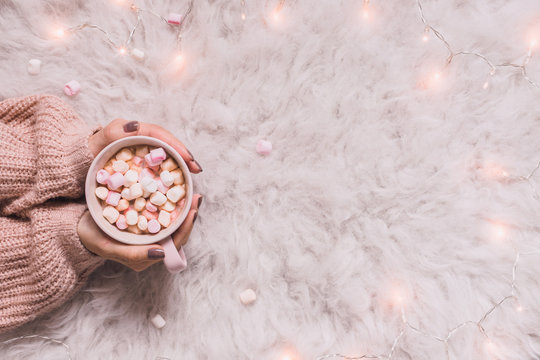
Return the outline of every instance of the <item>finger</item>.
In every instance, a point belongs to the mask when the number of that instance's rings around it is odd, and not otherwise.
[[[119,262],[129,267],[148,262],[151,264],[161,261],[165,255],[162,247],[154,244],[150,245],[126,245],[108,237],[109,241],[104,250],[105,250],[109,259]]]
[[[172,235],[175,245],[177,249],[186,244],[193,228],[194,223],[197,217],[199,207],[201,203],[202,199],[202,195],[198,194],[195,194],[192,199],[190,210],[186,218],[178,230]]]
[[[95,156],[104,148],[112,142],[124,137],[137,135],[139,131],[140,125],[139,121],[131,121],[124,119],[119,118],[114,120],[110,123],[103,129],[92,136],[89,142],[91,149]]]
[[[138,132],[139,135],[154,137],[159,139],[165,142],[170,145],[179,153],[186,163],[188,167],[192,173],[198,173],[202,172],[202,167],[198,163],[193,157],[191,153],[184,144],[168,131],[158,125],[146,123],[141,123]]]

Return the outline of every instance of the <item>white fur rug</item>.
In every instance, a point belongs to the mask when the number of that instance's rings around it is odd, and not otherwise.
[[[137,274],[111,262],[95,273],[87,287],[64,307],[0,339],[37,334],[65,341],[74,359],[314,359],[324,354],[373,355],[396,359],[446,359],[443,339],[460,323],[479,321],[493,306],[512,293],[512,272],[517,250],[521,253],[515,274],[515,294],[493,310],[478,326],[468,323],[451,334],[448,343],[449,359],[540,359],[540,253],[529,253],[540,250],[540,198],[534,197],[534,186],[540,187],[540,172],[524,181],[540,160],[539,91],[524,80],[518,69],[499,68],[482,89],[491,69],[476,56],[457,56],[445,69],[446,47],[430,33],[428,42],[421,41],[424,29],[415,0],[371,1],[369,18],[363,20],[361,0],[286,0],[277,23],[270,14],[279,1],[246,1],[246,21],[241,21],[242,1],[197,0],[183,35],[184,69],[175,71],[175,32],[162,21],[146,12],[131,45],[146,51],[145,61],[118,55],[99,31],[88,29],[58,40],[49,35],[58,26],[72,26],[88,21],[107,29],[115,42],[125,40],[136,19],[127,1],[78,1],[0,0],[0,98],[47,92],[65,98],[91,126],[119,117],[163,124],[185,142],[205,170],[195,177],[196,190],[206,195],[187,252],[190,263],[188,271],[172,277],[160,266]],[[524,61],[540,7],[537,0],[457,1],[423,0],[426,19],[447,38],[453,49],[478,51],[495,63]],[[2,359],[66,359],[65,348],[36,337],[0,346]],[[187,0],[136,4],[162,15],[186,11]],[[83,91],[72,99],[62,94],[63,84],[73,79],[80,81]],[[250,286],[259,296],[254,306],[244,307],[237,294]],[[272,154],[264,158],[254,151],[255,143],[263,137],[275,145]],[[540,82],[540,56],[533,52],[528,69],[531,79]],[[31,57],[43,60],[41,75],[29,76],[25,67]],[[168,325],[157,331],[148,320],[155,310],[163,315]],[[401,307],[409,325],[428,335],[417,332],[402,322]]]

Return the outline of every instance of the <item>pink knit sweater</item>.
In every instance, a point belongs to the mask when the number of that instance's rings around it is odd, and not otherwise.
[[[77,223],[86,208],[82,200],[85,175],[93,158],[88,148],[88,138],[91,132],[80,118],[61,100],[53,96],[29,96],[0,101],[0,333],[16,327],[59,306],[74,294],[87,279],[90,273],[103,263],[103,259],[90,253],[81,243],[77,234]]]

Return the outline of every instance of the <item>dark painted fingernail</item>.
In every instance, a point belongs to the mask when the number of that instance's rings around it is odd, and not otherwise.
[[[198,200],[198,203],[197,208],[199,208],[202,203],[203,200],[203,196],[200,196]]]
[[[127,123],[126,123],[123,128],[126,133],[130,132],[134,132],[138,130],[139,128],[139,122],[137,121],[131,121]]]
[[[148,250],[148,259],[161,259],[165,257],[165,254],[163,249],[159,249],[156,248]]]
[[[189,149],[186,149],[189,154],[191,158],[191,160],[194,160],[194,157],[192,153],[191,153]]]
[[[199,169],[201,171],[199,172],[203,172],[203,170],[199,163],[195,160],[193,160],[193,161]]]
[[[198,212],[195,212],[193,219],[193,223],[195,223],[196,220],[198,215]]]

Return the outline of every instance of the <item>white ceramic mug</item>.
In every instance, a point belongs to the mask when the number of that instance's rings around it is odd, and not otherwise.
[[[186,268],[187,262],[182,248],[177,251],[171,236],[181,225],[187,216],[189,212],[193,195],[193,184],[190,172],[184,160],[173,147],[158,139],[145,136],[132,136],[117,140],[106,147],[96,156],[90,167],[86,178],[85,189],[86,200],[90,214],[100,229],[112,238],[123,243],[134,245],[145,245],[154,243],[158,243],[163,247],[165,254],[164,263],[168,270],[172,273],[180,272]],[[137,146],[138,145],[145,145],[161,147],[166,151],[167,155],[172,157],[177,163],[183,173],[186,187],[185,204],[181,212],[175,220],[167,227],[155,234],[136,234],[120,230],[115,226],[107,221],[102,214],[103,208],[99,200],[94,193],[97,186],[96,177],[97,172],[104,167],[107,162],[121,149],[125,147]]]

